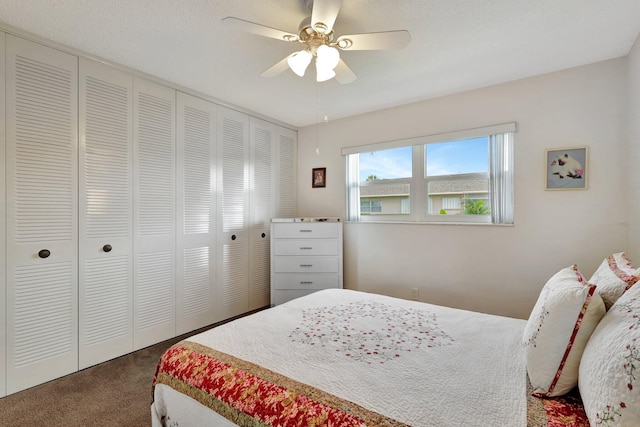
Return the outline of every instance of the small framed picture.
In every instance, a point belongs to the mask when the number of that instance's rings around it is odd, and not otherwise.
[[[326,187],[326,168],[313,168],[312,171],[312,188],[315,188]]]
[[[588,147],[571,147],[573,148],[549,149],[545,150],[546,168],[546,179],[545,190],[583,190],[587,189],[588,167]]]

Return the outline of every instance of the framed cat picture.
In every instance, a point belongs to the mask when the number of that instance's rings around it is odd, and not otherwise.
[[[545,150],[546,170],[546,177],[545,190],[583,190],[587,189],[588,175],[588,147],[570,147],[572,148],[549,149]]]

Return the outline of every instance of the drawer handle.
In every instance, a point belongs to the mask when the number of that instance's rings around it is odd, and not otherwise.
[[[103,246],[103,251],[106,252],[110,252],[112,250],[112,246],[108,244]]]
[[[311,267],[314,265],[310,264],[300,264],[300,267]]]
[[[51,253],[49,250],[45,249],[38,251],[38,256],[43,259],[48,257],[52,254]]]
[[[314,248],[311,247],[300,247],[300,250],[310,250]]]
[[[311,281],[300,281],[300,284],[304,285],[313,284],[313,282]]]
[[[302,229],[298,231],[303,232],[307,232],[311,233],[313,231],[309,229]]]

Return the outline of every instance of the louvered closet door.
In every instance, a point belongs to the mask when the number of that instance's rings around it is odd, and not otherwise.
[[[176,322],[177,334],[182,334],[213,323],[222,319],[218,317],[215,309],[216,235],[215,223],[216,211],[215,183],[216,159],[216,105],[206,101],[178,92],[177,101],[177,195],[178,205],[176,307],[177,313]]]
[[[249,116],[229,109],[221,107],[218,110],[218,178],[217,185],[219,214],[218,253],[218,305],[222,318],[228,318],[248,311],[248,256],[249,252],[248,229],[249,135]]]
[[[7,235],[7,393],[12,393],[78,370],[78,355],[77,194],[77,58],[7,34],[7,83],[6,87],[7,115]]]
[[[132,92],[133,78],[129,75],[81,58],[80,72],[79,109],[80,113],[79,190],[80,219],[79,224],[79,365],[81,369],[133,351],[132,302],[132,127]]]
[[[134,113],[133,117],[134,135],[134,349],[139,349],[175,336],[175,241],[176,207],[175,172],[176,168],[175,135],[175,90],[138,78],[134,78]]]
[[[279,218],[289,218],[297,216],[297,200],[296,196],[297,192],[297,132],[283,127],[278,127],[277,131],[276,170],[276,182],[275,186],[277,195],[275,197],[277,201],[276,206],[276,212],[275,216]]]
[[[250,117],[250,204],[249,215],[250,219],[249,242],[249,309],[253,310],[270,305],[270,222],[274,212],[274,200],[272,196],[272,169],[275,134],[275,125],[252,117]]]
[[[6,294],[6,271],[5,244],[0,243],[0,397],[4,397],[6,393],[6,308],[5,298]],[[0,235],[6,236],[5,195],[5,162],[3,158],[0,162]],[[0,153],[5,153],[5,85],[0,85]],[[0,81],[5,82],[5,33],[0,32]]]

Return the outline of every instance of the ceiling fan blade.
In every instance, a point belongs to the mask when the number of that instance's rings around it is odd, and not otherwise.
[[[331,32],[341,6],[342,0],[314,0],[313,3],[311,22],[312,28],[319,33],[324,34]]]
[[[336,46],[343,50],[373,50],[400,49],[406,47],[411,40],[410,32],[404,30],[393,31],[346,35],[340,36],[336,41]]]
[[[340,60],[338,64],[334,70],[336,74],[335,79],[341,84],[348,84],[356,80],[357,76],[353,72],[346,64],[343,60]]]
[[[222,23],[227,26],[235,29],[259,35],[285,41],[297,41],[300,39],[297,35],[276,29],[252,22],[233,17],[226,17],[222,19]]]
[[[296,52],[289,55],[260,74],[263,77],[270,78],[275,77],[279,75],[283,72],[289,69],[288,61],[289,57],[293,56]]]

